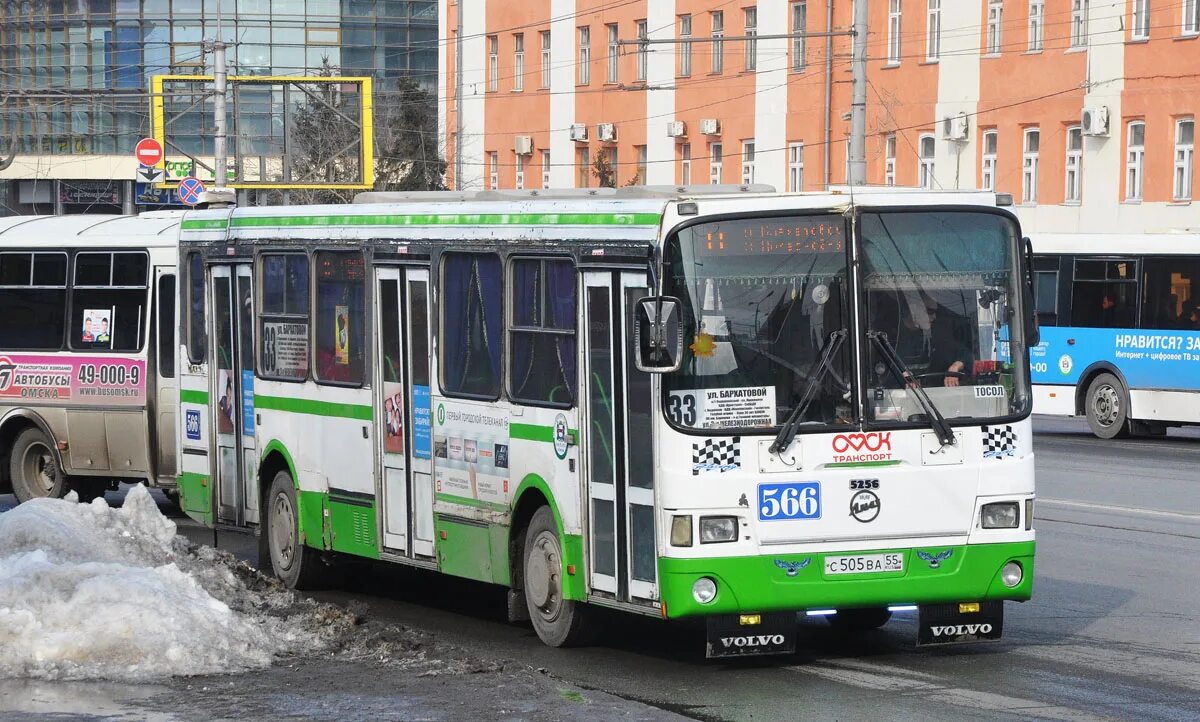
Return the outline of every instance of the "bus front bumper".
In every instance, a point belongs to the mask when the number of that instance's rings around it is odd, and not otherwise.
[[[902,571],[833,574],[827,571],[826,558],[846,556],[845,552],[765,555],[693,559],[659,558],[660,593],[667,619],[735,613],[799,612],[835,609],[905,605],[923,605],[982,600],[1028,600],[1032,593],[1035,541],[1024,542],[856,551],[854,555],[899,554],[904,558]],[[696,582],[704,577],[716,584],[716,595],[707,603],[698,602],[693,592]],[[1010,561],[1020,566],[1022,578],[1015,586],[1006,586],[1001,572]]]

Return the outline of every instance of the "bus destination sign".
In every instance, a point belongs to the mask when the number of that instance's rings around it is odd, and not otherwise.
[[[821,215],[737,220],[707,224],[696,229],[698,235],[697,256],[771,256],[801,254],[843,253],[845,249],[845,220],[839,215]]]

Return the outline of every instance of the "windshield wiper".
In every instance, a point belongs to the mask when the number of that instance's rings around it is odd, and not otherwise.
[[[789,414],[768,451],[773,454],[779,454],[789,446],[796,435],[805,412],[813,400],[819,383],[826,374],[830,373],[842,383],[832,367],[831,360],[846,338],[847,330],[842,329],[831,333],[818,364],[817,371],[808,377],[808,381],[799,401]]]
[[[957,442],[953,431],[944,417],[900,357],[895,348],[888,339],[886,333],[879,331],[868,331],[867,336],[875,345],[882,359],[902,385],[912,390],[918,401],[924,410],[933,430],[942,446],[953,445]]]

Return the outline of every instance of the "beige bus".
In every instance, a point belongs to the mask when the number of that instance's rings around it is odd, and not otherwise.
[[[175,362],[177,243],[181,212],[152,212],[139,215],[17,216],[0,220],[0,493],[12,492],[20,502],[39,497],[62,497],[74,489],[83,501],[100,495],[123,481],[145,481],[172,491],[177,467],[174,422],[178,398]]]

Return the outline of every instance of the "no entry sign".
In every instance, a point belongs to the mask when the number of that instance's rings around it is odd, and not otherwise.
[[[143,166],[154,167],[163,160],[164,154],[162,145],[155,138],[143,138],[135,145],[135,156],[138,162]]]

